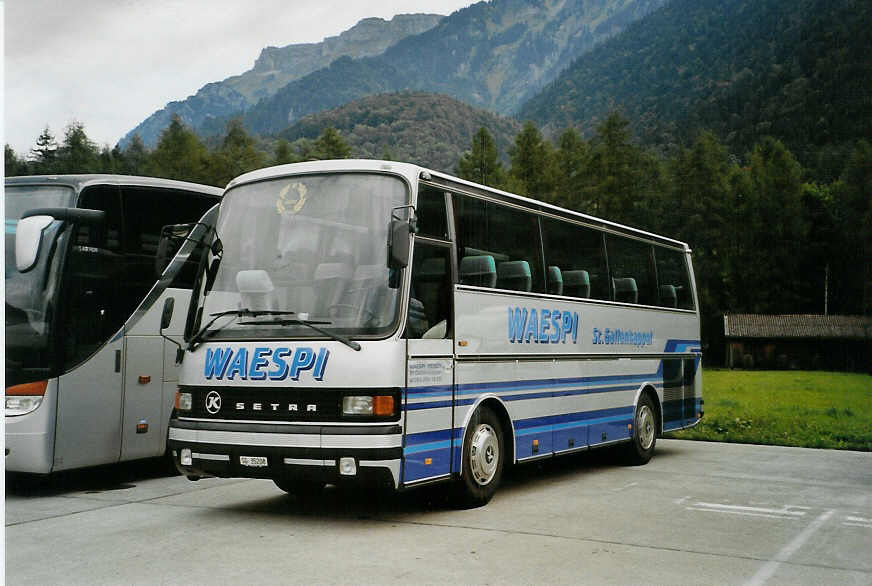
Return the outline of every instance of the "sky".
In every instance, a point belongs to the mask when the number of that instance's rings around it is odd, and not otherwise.
[[[450,14],[473,0],[49,0],[0,0],[3,11],[3,140],[21,156],[26,156],[46,125],[59,142],[70,122],[81,122],[88,136],[100,146],[114,146],[122,136],[169,101],[184,99],[208,83],[250,70],[263,47],[317,42],[348,29],[364,17],[390,18],[397,14],[418,13]]]

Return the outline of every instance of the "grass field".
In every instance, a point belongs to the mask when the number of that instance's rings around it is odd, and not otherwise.
[[[703,370],[704,419],[695,428],[666,435],[674,438],[729,442],[872,451],[872,375],[847,373],[795,371],[751,371]]]

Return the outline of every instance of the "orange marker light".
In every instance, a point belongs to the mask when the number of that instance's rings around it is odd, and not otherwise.
[[[394,414],[394,398],[392,395],[384,396],[375,395],[377,396],[373,396],[373,415],[378,416],[389,416]]]
[[[44,396],[49,381],[45,380],[44,381],[40,381],[16,385],[6,388],[5,391],[6,396]]]

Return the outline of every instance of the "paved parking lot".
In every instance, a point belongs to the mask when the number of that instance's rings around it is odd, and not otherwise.
[[[609,452],[595,452],[514,468],[491,504],[476,510],[453,510],[436,487],[389,496],[331,486],[319,497],[304,502],[283,494],[270,481],[205,479],[198,482],[163,475],[153,462],[65,474],[37,486],[7,475],[6,516],[6,579],[9,584],[79,584],[304,583],[603,584],[872,584],[872,454],[866,453],[660,440],[654,459],[644,467],[626,467],[614,463]]]

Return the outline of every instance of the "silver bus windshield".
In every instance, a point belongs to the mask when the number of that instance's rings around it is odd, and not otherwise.
[[[61,255],[56,252],[64,247],[58,240],[61,232],[61,222],[54,221],[45,229],[38,259],[34,267],[23,273],[16,270],[15,249],[15,239],[17,223],[23,213],[31,209],[53,207],[68,207],[73,204],[74,192],[71,188],[63,186],[6,185],[5,190],[5,340],[7,385],[45,378],[52,367],[51,322],[54,296],[60,283],[58,268]]]
[[[222,200],[216,229],[220,252],[210,258],[205,270],[214,272],[201,289],[198,329],[208,323],[216,313],[243,309],[261,314],[253,317],[240,314],[224,316],[202,334],[208,339],[317,338],[325,334],[299,321],[305,321],[333,334],[349,336],[383,336],[392,331],[397,324],[399,289],[390,287],[387,260],[388,231],[392,208],[409,203],[408,185],[396,176],[368,173],[331,173],[284,177],[243,185],[229,190]]]

